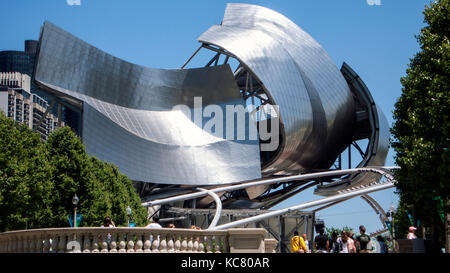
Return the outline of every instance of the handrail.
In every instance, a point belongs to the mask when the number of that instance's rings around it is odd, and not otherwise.
[[[135,228],[123,227],[112,228],[100,227],[80,227],[78,228],[54,228],[12,231],[0,233],[0,253],[126,253],[217,253],[233,251],[237,252],[238,248],[235,244],[254,240],[245,248],[257,252],[264,252],[264,241],[267,234],[266,230],[258,228],[250,229],[233,229],[217,231],[209,230],[200,230],[180,228],[147,228],[139,227]],[[247,240],[235,240],[243,234]],[[252,249],[252,245],[259,246]]]

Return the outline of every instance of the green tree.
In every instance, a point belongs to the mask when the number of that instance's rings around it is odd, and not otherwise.
[[[47,220],[53,217],[50,200],[53,190],[53,184],[51,181],[52,169],[48,161],[48,154],[38,134],[33,133],[25,125],[20,125],[14,121],[6,118],[2,111],[0,114],[0,231],[24,229],[26,228],[49,227]]]
[[[90,193],[91,190],[95,191],[95,186],[89,158],[81,141],[68,126],[55,131],[54,133],[50,135],[46,144],[49,154],[50,164],[54,167],[52,178],[55,188],[52,198],[52,208],[55,215],[52,221],[53,226],[58,227],[68,226],[68,213],[73,210],[72,198],[76,194],[81,197],[79,205],[80,209],[80,213],[84,213],[90,202],[95,202],[92,196],[98,192]]]
[[[337,232],[338,236],[340,236],[341,232],[344,231],[348,232],[353,231],[353,229],[347,226],[344,226],[342,229],[336,228],[335,227],[325,228],[325,232],[329,235],[330,235],[330,237],[333,232]]]
[[[24,229],[29,228],[68,227],[68,217],[73,211],[72,199],[75,193],[79,197],[78,212],[82,214],[83,218],[80,226],[100,226],[106,216],[110,216],[118,226],[126,226],[128,218],[125,210],[129,205],[132,209],[131,221],[140,226],[147,224],[147,210],[141,206],[141,201],[130,179],[121,173],[116,166],[102,161],[87,154],[80,138],[68,127],[59,129],[49,136],[48,142],[44,143],[38,134],[33,132],[27,127],[5,117],[4,113],[0,113],[0,231]]]
[[[145,208],[141,206],[141,201],[134,188],[131,180],[126,177],[125,175],[121,174],[117,167],[109,163],[101,161],[95,157],[91,157],[92,168],[92,173],[94,174],[99,190],[105,193],[101,200],[98,201],[100,205],[103,200],[105,205],[101,205],[94,211],[102,211],[104,215],[109,215],[115,221],[116,225],[121,225],[126,226],[128,218],[126,213],[126,209],[129,205],[132,211],[132,212],[130,221],[135,223],[139,226],[144,226],[147,222],[147,212]],[[100,224],[103,220],[103,218],[99,218],[96,214],[95,223]]]
[[[417,37],[421,49],[411,60],[405,76],[400,80],[403,86],[401,98],[395,103],[392,147],[396,150],[396,162],[402,168],[396,173],[398,191],[403,201],[412,206],[411,213],[415,215],[415,221],[419,220],[426,226],[430,227],[435,248],[441,247],[444,240],[443,225],[439,212],[448,212],[450,208],[441,206],[449,200],[450,185],[449,181],[450,155],[448,150],[449,138],[450,72],[450,45],[449,41],[450,25],[450,7],[449,0],[438,0],[425,7],[424,14],[424,21],[426,25]]]
[[[405,198],[400,198],[399,204],[396,211],[395,210],[394,219],[396,228],[395,229],[395,238],[398,239],[405,239],[407,235],[408,231],[408,229],[411,225],[415,225],[418,226],[418,224],[413,222],[411,224],[411,221],[408,215],[409,213],[412,217],[414,209],[412,205],[407,203],[404,199]],[[417,232],[419,236],[420,236],[420,232]],[[412,221],[414,221],[413,218]]]
[[[81,141],[69,127],[64,127],[54,132],[49,138],[47,142],[50,158],[50,163],[54,166],[53,181],[57,190],[53,197],[53,210],[55,211],[54,226],[68,226],[67,216],[73,209],[72,198],[76,193],[80,200],[78,206],[79,212],[84,216],[80,226],[100,226],[106,216],[110,216],[116,224],[126,226],[127,220],[126,209],[129,205],[132,209],[132,220],[138,225],[143,225],[147,222],[146,215],[146,211],[140,204],[140,199],[133,186],[131,180],[119,172],[118,168],[111,164],[98,160],[97,158],[91,157],[86,153],[85,148]]]

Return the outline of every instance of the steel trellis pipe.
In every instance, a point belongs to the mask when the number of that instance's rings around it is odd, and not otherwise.
[[[349,199],[360,195],[368,193],[382,190],[390,188],[395,186],[393,182],[389,182],[381,185],[373,186],[368,188],[345,193],[336,195],[331,197],[321,199],[282,209],[251,217],[222,225],[214,227],[213,230],[220,230],[234,227],[262,220],[266,218],[283,215],[292,211],[313,207],[345,199]]]
[[[386,177],[389,181],[393,181],[394,177],[387,172],[374,168],[354,168],[356,169],[351,169],[331,171],[313,173],[309,174],[303,174],[284,177],[279,178],[275,178],[251,182],[243,183],[235,185],[211,189],[212,192],[219,193],[217,192],[231,191],[245,188],[255,186],[268,184],[281,183],[293,181],[299,181],[313,179],[317,178],[330,176],[352,174],[357,173],[372,172],[377,173]],[[142,206],[146,207],[165,204],[180,201],[198,198],[209,194],[206,192],[202,191],[193,193],[176,196],[142,203]]]

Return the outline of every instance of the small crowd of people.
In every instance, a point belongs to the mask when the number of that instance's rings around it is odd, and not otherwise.
[[[307,239],[307,234],[299,235],[298,231],[295,231],[291,241],[291,252],[294,253],[374,253],[374,250],[377,253],[387,253],[388,249],[387,245],[383,237],[380,235],[376,237],[379,247],[375,249],[374,248],[370,236],[366,234],[366,229],[362,224],[359,228],[360,234],[355,239],[355,235],[353,231],[342,231],[340,235],[336,231],[331,234],[331,238],[326,234],[323,228],[318,230],[318,235],[314,238],[314,242],[311,244]]]

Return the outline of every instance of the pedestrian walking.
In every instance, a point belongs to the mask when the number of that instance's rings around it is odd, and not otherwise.
[[[157,216],[155,216],[152,218],[153,222],[147,225],[146,228],[162,228],[162,227],[159,223],[159,217]]]
[[[365,234],[366,230],[366,229],[362,224],[359,228],[360,234],[356,239],[356,247],[358,252],[361,253],[369,253],[369,249],[368,248],[369,244],[371,241],[371,239],[369,235]]]
[[[415,230],[416,232],[417,228],[413,226],[410,226],[409,229],[409,231],[407,235],[407,239],[417,239],[417,236],[415,234]]]
[[[349,239],[346,231],[342,231],[341,234],[341,236],[337,239],[337,243],[339,246],[339,253],[349,253],[348,240]]]
[[[349,253],[357,253],[356,249],[355,240],[353,237],[354,237],[354,233],[352,231],[348,231],[350,232],[347,232],[348,240],[348,249]]]
[[[294,235],[291,239],[291,252],[294,253],[306,253],[306,246],[304,241],[302,237],[300,237],[298,231],[296,231],[295,230]]]
[[[379,245],[380,246],[379,253],[388,253],[388,248],[386,243],[385,242],[384,238],[380,235],[378,235],[377,238],[376,238]]]
[[[334,231],[333,232],[329,241],[329,245],[330,253],[339,253],[341,251],[340,244],[338,242],[338,232]]]
[[[314,248],[316,251],[316,253],[328,253],[329,251],[329,240],[328,235],[324,234],[324,229],[322,228],[320,229],[319,230],[319,235],[316,236],[314,240]]]
[[[311,253],[311,243],[310,243],[308,239],[307,241],[307,234],[303,233],[305,234],[302,234],[302,236],[306,246],[306,253]]]

